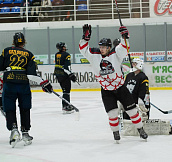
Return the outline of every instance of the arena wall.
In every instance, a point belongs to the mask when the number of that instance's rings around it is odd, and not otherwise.
[[[150,85],[150,87],[171,87],[172,83],[172,65],[169,61],[169,63],[163,62],[157,62],[153,63],[145,63],[144,67],[144,71],[147,75],[149,79]],[[73,64],[72,67],[73,72],[76,74],[78,81],[78,83],[72,83],[72,89],[97,89],[101,87],[95,78],[94,73],[92,69],[90,64]],[[54,65],[39,65],[38,68],[41,75],[44,79],[48,79],[52,84],[55,90],[56,89],[60,89],[59,83],[57,81],[55,76],[53,75],[54,71]],[[41,89],[41,87],[36,86],[32,86],[33,91],[34,90],[37,89]],[[37,84],[32,82],[31,84],[35,85]],[[127,72],[128,71],[130,70],[128,66]]]

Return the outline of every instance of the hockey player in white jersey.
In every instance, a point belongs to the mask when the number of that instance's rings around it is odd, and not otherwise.
[[[99,82],[101,86],[101,91],[102,99],[104,106],[109,118],[109,123],[115,139],[118,144],[120,138],[119,129],[118,110],[117,101],[119,100],[122,104],[127,114],[129,115],[132,122],[138,130],[141,138],[146,139],[149,137],[144,130],[143,125],[135,104],[132,96],[124,84],[124,80],[123,75],[121,69],[121,65],[123,58],[127,56],[127,47],[125,43],[124,38],[126,39],[128,46],[129,44],[128,40],[129,38],[129,33],[126,27],[122,26],[119,29],[120,34],[122,35],[121,42],[116,48],[111,49],[112,45],[111,40],[107,38],[101,39],[99,43],[99,48],[90,48],[88,42],[91,36],[91,25],[85,24],[83,27],[83,36],[79,43],[79,47],[80,51],[88,60],[92,66],[96,77]]]

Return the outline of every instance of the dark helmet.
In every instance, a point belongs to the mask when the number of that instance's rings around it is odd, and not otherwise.
[[[56,44],[56,48],[60,50],[58,51],[62,51],[64,46],[65,48],[66,46],[67,45],[63,42],[58,43]]]
[[[107,38],[104,38],[100,40],[99,43],[100,46],[107,46],[112,47],[111,39]]]
[[[120,39],[118,38],[113,41],[113,46],[115,47],[120,44]]]
[[[22,44],[25,44],[25,38],[23,34],[24,33],[19,32],[17,34],[16,32],[14,36],[13,37],[13,44],[16,46],[18,46]]]

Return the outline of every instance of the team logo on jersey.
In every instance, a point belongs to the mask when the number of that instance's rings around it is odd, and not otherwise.
[[[114,68],[111,63],[112,62],[110,62],[106,60],[104,60],[102,59],[100,63],[100,69],[101,67],[100,74],[100,75],[104,75],[111,74],[115,72]]]
[[[128,89],[130,93],[132,93],[135,87],[136,83],[136,81],[134,80],[130,80],[127,84],[127,86],[126,86]]]

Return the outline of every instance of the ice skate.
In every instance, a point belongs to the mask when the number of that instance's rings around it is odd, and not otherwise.
[[[68,105],[66,106],[64,106],[62,110],[63,110],[63,114],[69,114],[74,113],[74,108],[72,106]]]
[[[143,127],[142,128],[138,128],[138,131],[140,135],[140,138],[146,139],[144,140],[147,141],[148,136],[144,130]]]
[[[114,133],[113,131],[114,139],[115,141],[116,139],[116,143],[119,144],[120,138],[120,136],[119,131],[115,131]]]
[[[13,128],[11,132],[10,138],[10,142],[9,142],[13,149],[15,147],[17,143],[21,140],[20,138],[20,134],[16,126],[14,127]]]
[[[22,139],[24,142],[24,146],[26,146],[32,144],[33,137],[28,134],[30,133],[26,132],[22,132]]]

